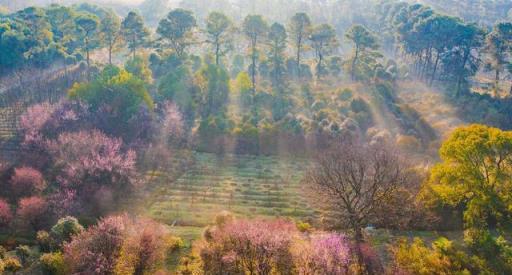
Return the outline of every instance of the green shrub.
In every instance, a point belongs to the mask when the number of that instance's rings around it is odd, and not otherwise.
[[[36,240],[38,245],[41,252],[48,252],[51,250],[52,244],[52,240],[49,233],[46,231],[38,231],[36,236]]]
[[[16,256],[21,260],[22,264],[26,263],[31,254],[31,248],[25,245],[21,245],[15,248],[15,250]]]
[[[73,235],[76,235],[82,232],[83,228],[80,224],[77,219],[73,217],[68,216],[58,220],[58,221],[51,229],[51,235],[60,246],[64,242],[70,241]]]
[[[309,223],[300,221],[296,224],[298,230],[303,233],[310,232],[311,232],[312,228],[312,227]]]
[[[41,268],[44,274],[47,275],[62,275],[66,274],[66,271],[64,258],[61,252],[56,252],[58,253],[47,253],[43,254],[40,258]]]

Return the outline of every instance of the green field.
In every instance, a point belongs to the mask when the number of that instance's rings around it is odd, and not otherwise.
[[[244,217],[289,217],[301,220],[308,220],[314,216],[314,212],[308,204],[303,193],[303,189],[300,182],[306,166],[306,160],[261,156],[219,155],[204,153],[194,153],[194,163],[179,179],[171,180],[164,172],[150,172],[151,179],[149,190],[144,202],[146,212],[153,218],[170,225],[203,227],[211,223],[218,213],[225,210]]]

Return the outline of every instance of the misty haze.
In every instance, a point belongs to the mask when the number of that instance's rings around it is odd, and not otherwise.
[[[144,275],[149,274],[214,275],[349,275],[512,274],[512,0],[0,0],[0,274],[67,275]]]

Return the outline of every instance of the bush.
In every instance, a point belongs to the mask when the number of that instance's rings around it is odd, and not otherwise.
[[[38,245],[41,252],[50,252],[52,248],[52,240],[49,233],[46,231],[38,231],[36,235],[36,241]]]
[[[18,259],[14,258],[10,257],[12,258],[7,258],[3,260],[3,263],[4,271],[15,273],[20,270],[22,269],[22,265]]]
[[[66,267],[63,254],[61,252],[58,252],[54,253],[47,253],[43,254],[40,258],[41,268],[43,272],[43,274],[48,275],[63,275],[67,274],[66,269]]]
[[[404,239],[399,241],[397,246],[392,248],[392,252],[394,261],[393,268],[395,273],[416,274],[491,274],[488,270],[483,269],[482,262],[475,258],[467,256],[464,252],[456,250],[453,246],[451,242],[444,238],[439,239],[433,243],[431,248],[427,247],[421,239],[415,238],[413,242],[409,243]]]
[[[68,216],[60,219],[58,221],[51,229],[51,235],[56,242],[60,245],[65,242],[69,242],[73,236],[78,234],[83,231],[83,227],[79,223],[77,219],[73,217]]]
[[[309,223],[305,222],[298,221],[296,225],[298,230],[303,233],[307,233],[311,232],[312,228],[312,227]]]
[[[29,258],[31,254],[31,248],[25,245],[21,245],[15,248],[15,250],[16,256],[20,259],[22,264],[25,264]]]
[[[132,74],[147,83],[151,83],[152,81],[152,72],[150,68],[149,67],[149,63],[147,59],[140,56],[136,56],[135,58],[132,58],[127,61],[126,60],[125,67],[124,65],[126,71]]]

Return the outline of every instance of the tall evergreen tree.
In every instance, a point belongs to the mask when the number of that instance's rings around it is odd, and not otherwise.
[[[127,43],[128,47],[133,58],[135,57],[137,49],[145,45],[149,38],[149,30],[144,26],[144,22],[141,16],[135,12],[131,11],[124,19],[121,24],[121,32],[124,38]]]

